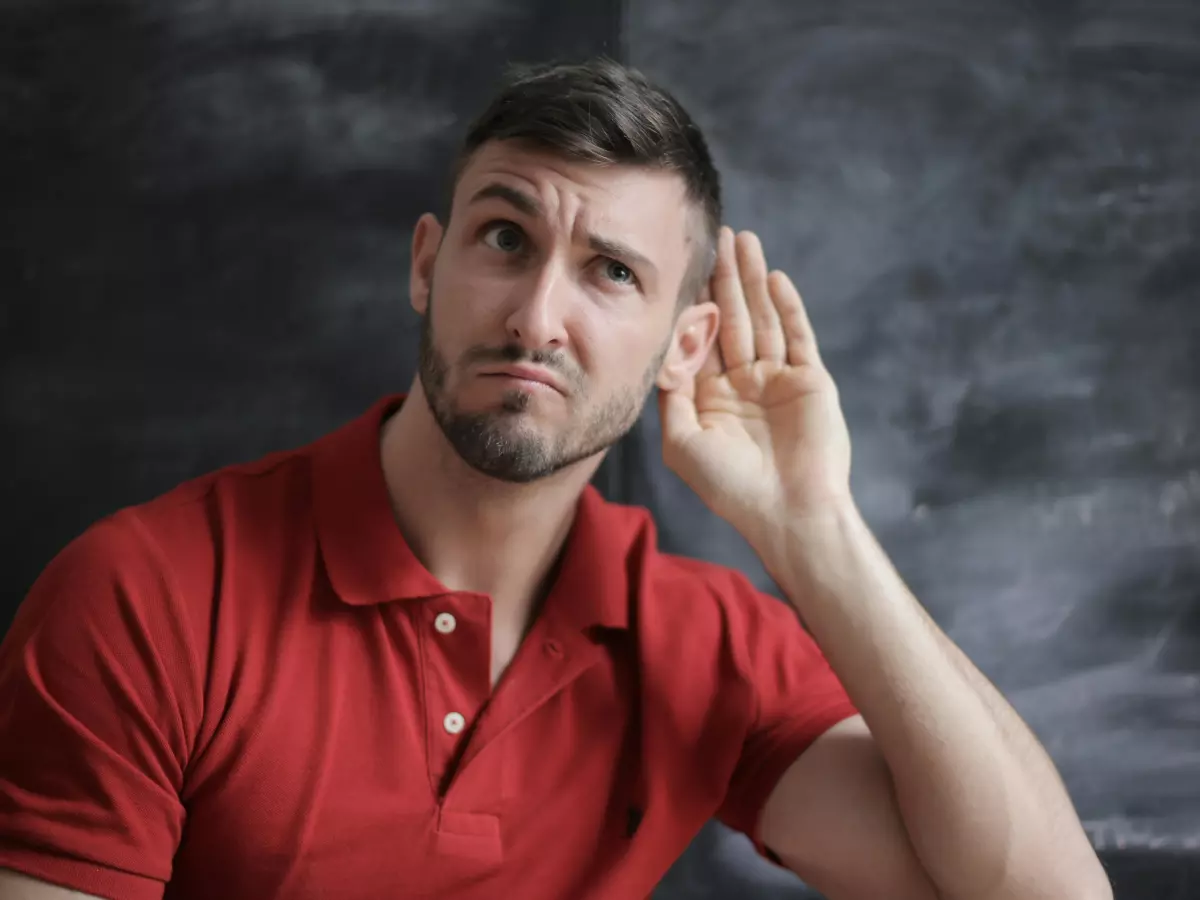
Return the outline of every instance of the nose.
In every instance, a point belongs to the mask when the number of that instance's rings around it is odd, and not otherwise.
[[[530,351],[547,348],[556,349],[566,344],[565,321],[568,279],[559,264],[552,258],[541,265],[532,268],[515,283],[512,298],[512,308],[505,323],[510,339]]]

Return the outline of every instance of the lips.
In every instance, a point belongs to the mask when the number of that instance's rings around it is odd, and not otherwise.
[[[514,378],[542,385],[563,394],[563,388],[557,378],[549,371],[536,366],[522,365],[511,365],[487,370],[483,373],[485,376]]]

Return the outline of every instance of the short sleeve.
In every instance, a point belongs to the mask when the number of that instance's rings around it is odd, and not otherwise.
[[[47,565],[24,600],[0,648],[0,867],[101,897],[141,900],[161,897],[182,832],[184,812],[180,798],[183,774],[200,708],[200,695],[188,628],[166,565],[138,519],[129,511],[98,522],[71,542]]]
[[[778,863],[778,859],[762,844],[759,827],[762,810],[782,775],[813,741],[834,725],[858,713],[830,665],[790,604],[759,592],[746,582],[739,591],[735,620],[739,626],[730,635],[757,700],[756,713],[748,731],[724,801],[716,816],[722,823],[749,836],[760,854]]]

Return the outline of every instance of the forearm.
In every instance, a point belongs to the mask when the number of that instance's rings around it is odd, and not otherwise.
[[[938,628],[909,591],[855,509],[848,506],[817,518],[794,522],[755,544],[770,571],[795,605],[866,721],[892,773],[898,806],[917,855],[944,897],[992,900],[1105,896],[1106,880],[1051,760],[1011,706]]]

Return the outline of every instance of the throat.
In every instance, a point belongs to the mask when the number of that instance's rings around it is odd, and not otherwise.
[[[491,661],[490,669],[491,687],[494,691],[513,661],[540,613],[547,591],[542,591],[539,596],[522,602],[509,602],[493,600],[492,628],[490,641]]]
[[[522,641],[520,637],[514,639],[508,636],[493,632],[491,643],[491,661],[490,682],[492,691],[494,692],[515,657]]]

